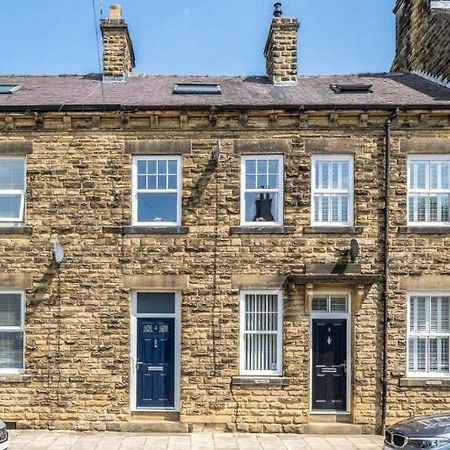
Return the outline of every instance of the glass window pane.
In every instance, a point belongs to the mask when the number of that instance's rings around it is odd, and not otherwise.
[[[256,187],[259,189],[265,189],[269,186],[266,185],[268,184],[267,175],[265,174],[258,174],[256,178]]]
[[[420,371],[426,371],[426,357],[427,339],[425,338],[417,338],[417,370]]]
[[[425,297],[417,297],[417,327],[416,331],[419,332],[426,332],[427,330],[427,298]]]
[[[175,293],[148,293],[139,292],[137,295],[137,314],[175,314]]]
[[[21,190],[24,189],[25,167],[25,159],[4,159],[0,158],[0,189],[8,190],[15,189]]]
[[[314,198],[314,220],[317,222],[321,221],[320,213],[321,209],[321,199],[320,195],[315,195]]]
[[[167,172],[167,161],[165,160],[158,160],[157,162],[158,174],[166,174]]]
[[[409,338],[408,343],[409,349],[408,362],[408,366],[410,371],[415,371],[415,369],[416,371],[414,359],[415,361],[416,347],[416,338]]]
[[[277,222],[278,220],[277,210],[278,206],[278,194],[260,193],[245,193],[245,218],[246,222]]]
[[[279,168],[279,161],[277,160],[269,160],[268,165],[268,169],[270,174],[278,174]]]
[[[141,175],[145,175],[146,173],[146,166],[147,168],[146,161],[144,160],[138,160],[137,164],[138,170],[138,174]]]
[[[421,161],[416,163],[417,165],[417,174],[416,185],[415,187],[419,189],[425,189],[426,187],[426,173],[428,165],[428,163],[426,162]]]
[[[278,189],[278,176],[276,175],[269,175],[268,178],[268,186],[266,186],[270,189]]]
[[[146,189],[146,181],[147,177],[142,175],[139,175],[138,178],[138,189]]]
[[[267,174],[267,160],[266,160],[261,159],[257,160],[257,170],[258,174]]]
[[[168,178],[168,189],[177,189],[177,176],[175,175],[169,175]]]
[[[339,196],[332,196],[331,199],[331,221],[334,222],[338,222],[340,221],[339,200]]]
[[[138,193],[137,197],[138,217],[138,222],[177,222],[177,193]]]
[[[177,175],[177,161],[175,160],[169,160],[168,163],[168,173],[171,175]]]
[[[332,188],[336,189],[340,187],[339,179],[340,165],[342,165],[338,162],[334,162],[331,164],[332,176]]]
[[[157,176],[155,175],[151,175],[147,176],[147,189],[157,189]]]
[[[441,184],[440,188],[443,189],[450,189],[450,172],[449,168],[450,162],[446,161],[442,163],[441,168]]]
[[[429,221],[433,222],[437,222],[438,220],[438,197],[434,195],[430,195],[429,200]]]
[[[416,220],[420,222],[422,222],[426,221],[427,201],[427,197],[423,196],[418,196],[416,197],[417,209],[417,216]]]
[[[449,297],[443,297],[441,300],[441,318],[440,331],[445,332],[450,332],[449,323],[450,308],[450,304]]]
[[[21,327],[21,294],[16,294],[14,293],[10,294],[2,293],[0,296],[0,326],[14,326]]]
[[[343,162],[341,165],[342,172],[341,183],[341,188],[344,189],[349,189],[349,162]]]
[[[21,195],[0,195],[0,219],[19,219],[21,211],[20,209],[21,203]]]
[[[428,367],[429,365],[429,371],[437,371],[438,369],[438,342],[437,338],[430,338],[429,341],[429,354],[428,358],[429,362]]]
[[[448,372],[449,370],[449,338],[442,338],[440,339],[441,347],[441,357],[440,361],[441,367],[440,366],[441,371]]]
[[[23,332],[0,332],[0,369],[23,369]]]
[[[450,220],[449,214],[450,196],[448,195],[441,195],[443,196],[439,196],[439,221],[445,222],[449,222]]]
[[[432,162],[430,165],[430,188],[433,189],[438,189],[440,184],[440,169],[441,163],[437,162]]]
[[[249,174],[256,174],[256,160],[246,160],[246,173]]]
[[[315,296],[314,298],[313,296],[312,309],[314,311],[322,311],[327,312],[328,310],[328,297],[326,296]]]
[[[346,312],[347,310],[347,297],[343,296],[331,296],[330,305],[330,311],[335,312]]]
[[[167,189],[167,176],[163,175],[163,176],[160,175],[156,178],[158,178],[158,190],[163,190]]]
[[[319,186],[323,189],[328,189],[329,187],[329,163],[325,162],[324,163],[320,163],[321,171],[321,183],[320,181],[321,186]]]
[[[329,197],[328,195],[324,195],[321,200],[322,202],[321,210],[322,220],[323,222],[327,222],[330,220],[329,217],[330,216],[329,211],[330,211],[329,204]]]
[[[158,163],[154,160],[148,160],[147,163],[147,173],[150,174],[156,175],[157,171],[156,170],[156,163]]]
[[[255,189],[256,187],[256,175],[248,174],[246,174],[246,189]]]

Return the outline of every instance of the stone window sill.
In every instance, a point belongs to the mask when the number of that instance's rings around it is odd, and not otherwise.
[[[189,227],[185,226],[163,226],[159,227],[147,226],[127,226],[125,227],[103,227],[103,232],[110,233],[114,233],[128,235],[151,235],[172,234],[187,234],[189,231]]]
[[[420,227],[414,226],[398,226],[398,234],[416,234],[437,235],[450,234],[450,226],[418,226]]]
[[[266,226],[262,227],[254,226],[234,226],[230,228],[230,234],[281,234],[283,235],[292,234],[296,231],[294,226]]]
[[[359,235],[363,233],[364,228],[361,226],[306,226],[302,229],[304,234],[348,234]]]
[[[400,378],[399,381],[399,387],[424,387],[428,388],[445,387],[450,387],[450,378]]]
[[[28,226],[26,226],[20,225],[22,226],[0,226],[0,235],[5,234],[22,234],[31,235],[32,233],[32,227]]]
[[[32,378],[31,375],[25,374],[16,374],[4,373],[0,373],[0,384],[5,383],[27,383],[31,382]]]
[[[247,376],[236,376],[232,378],[232,386],[244,386],[261,387],[263,388],[267,386],[288,386],[290,383],[290,379],[286,377],[273,377],[267,376],[268,377],[261,376],[263,377]]]

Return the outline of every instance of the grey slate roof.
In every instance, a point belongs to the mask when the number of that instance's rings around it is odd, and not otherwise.
[[[281,107],[291,108],[308,107],[358,107],[420,106],[429,107],[450,106],[450,89],[431,82],[419,76],[407,73],[401,74],[379,74],[330,76],[307,76],[299,77],[297,86],[281,87],[273,86],[266,77],[238,77],[158,76],[134,75],[125,82],[113,83],[103,82],[103,96],[101,78],[97,75],[75,76],[0,76],[0,84],[11,83],[18,83],[22,85],[20,90],[10,95],[0,95],[0,110],[28,107],[39,109],[49,107],[56,109],[75,107],[80,108],[107,105],[111,108],[158,108],[229,107],[246,108]],[[173,83],[194,83],[196,82],[219,83],[222,88],[222,95],[172,95]],[[334,83],[353,83],[351,82],[373,84],[373,93],[353,94],[336,94],[328,87]]]

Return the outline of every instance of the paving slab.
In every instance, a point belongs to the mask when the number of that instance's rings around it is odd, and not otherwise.
[[[259,434],[207,432],[187,434],[168,435],[162,434],[137,433],[89,432],[84,433],[76,432],[13,430],[11,434],[11,443],[10,450],[381,450],[383,438],[379,436],[351,435],[339,435],[335,436],[319,435],[268,434]]]

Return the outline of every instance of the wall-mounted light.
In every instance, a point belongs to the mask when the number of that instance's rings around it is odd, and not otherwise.
[[[57,265],[61,264],[64,258],[64,252],[63,248],[59,242],[57,241],[53,243],[52,255],[53,259]]]

